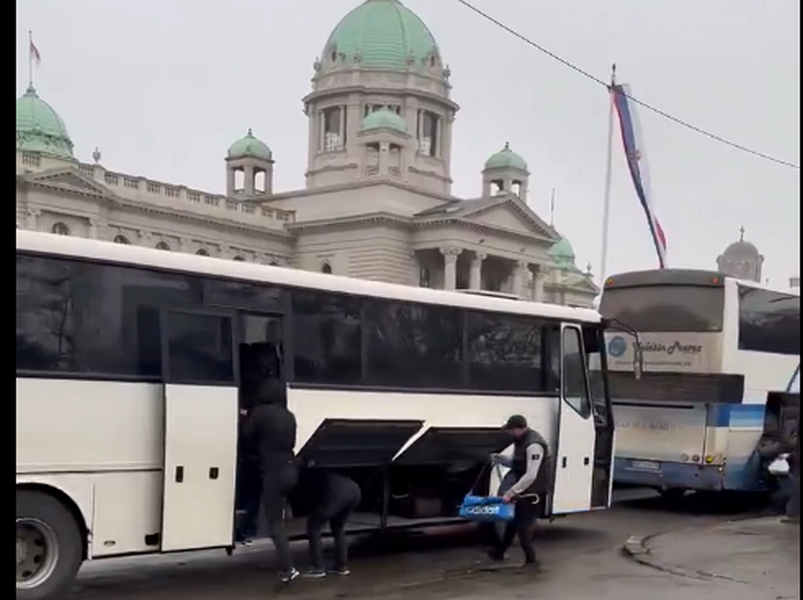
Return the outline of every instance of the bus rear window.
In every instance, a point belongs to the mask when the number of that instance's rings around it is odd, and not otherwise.
[[[639,332],[718,332],[722,330],[724,305],[724,289],[720,287],[666,285],[647,286],[605,289],[601,299],[600,312],[604,317],[616,319]]]

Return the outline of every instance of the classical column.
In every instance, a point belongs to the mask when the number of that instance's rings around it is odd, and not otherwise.
[[[529,263],[525,261],[518,261],[513,274],[512,293],[518,297],[521,298],[523,294],[524,274],[529,269]]]
[[[419,287],[421,283],[420,279],[421,273],[421,264],[418,257],[417,252],[414,250],[410,252],[410,285],[417,287]]]
[[[532,283],[533,287],[532,291],[533,301],[540,302],[544,302],[544,285],[546,277],[546,273],[540,264],[533,272],[533,278]]]
[[[94,218],[90,218],[88,221],[89,225],[88,236],[91,239],[98,239],[98,220]]]
[[[253,165],[248,165],[244,167],[244,193],[247,197],[251,197],[255,195],[255,173]]]
[[[444,284],[443,289],[448,290],[452,290],[456,289],[456,268],[457,260],[462,251],[462,248],[452,247],[447,247],[443,248],[439,248],[444,257]]]
[[[234,198],[236,190],[236,169],[230,166],[227,169],[226,179],[227,183],[227,195]]]
[[[475,252],[474,257],[471,264],[470,273],[469,288],[472,290],[482,290],[482,263],[487,258],[487,254],[478,252]]]
[[[41,210],[35,209],[27,209],[25,212],[25,228],[29,230],[37,230],[37,219],[41,214]]]

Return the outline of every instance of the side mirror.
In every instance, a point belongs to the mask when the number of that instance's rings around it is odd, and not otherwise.
[[[641,379],[643,371],[643,352],[639,343],[637,341],[634,345],[633,360],[633,366],[634,376],[636,380]]]

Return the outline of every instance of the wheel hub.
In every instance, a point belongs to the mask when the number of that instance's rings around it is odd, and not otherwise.
[[[19,537],[17,537],[16,544],[16,564],[19,565],[25,561],[28,555],[27,547],[25,541]]]
[[[37,519],[18,519],[16,526],[17,548],[16,554],[17,566],[17,589],[35,589],[44,583],[52,574],[58,562],[59,550],[57,536],[49,525]]]

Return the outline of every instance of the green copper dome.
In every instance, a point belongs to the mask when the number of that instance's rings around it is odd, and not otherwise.
[[[485,169],[501,169],[510,168],[527,171],[527,163],[521,156],[511,150],[507,142],[504,148],[500,151],[492,155],[485,163]]]
[[[51,106],[39,98],[34,88],[30,86],[22,97],[17,100],[16,109],[17,150],[34,153],[39,153],[62,158],[73,159],[73,145],[63,121]]]
[[[551,247],[548,253],[549,255],[558,267],[564,269],[571,269],[575,268],[575,255],[572,247],[568,239],[563,237]]]
[[[393,71],[404,71],[423,67],[439,57],[437,45],[433,36],[421,19],[398,0],[367,0],[347,14],[333,30],[324,49],[325,60],[344,61],[348,64],[358,64],[363,68]]]
[[[389,129],[401,132],[406,132],[406,122],[401,116],[390,110],[386,109],[381,109],[370,113],[362,120],[362,130],[366,131],[376,129]]]
[[[251,129],[249,129],[246,136],[232,144],[228,151],[228,158],[255,157],[268,160],[272,160],[272,152],[266,144],[254,136]]]

